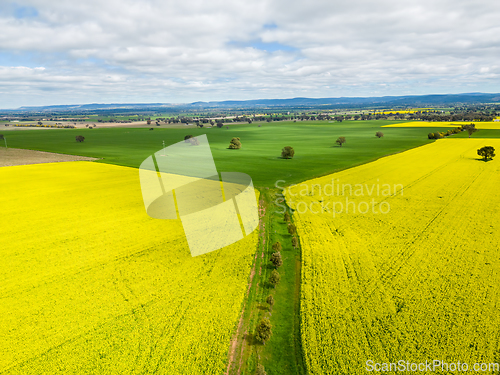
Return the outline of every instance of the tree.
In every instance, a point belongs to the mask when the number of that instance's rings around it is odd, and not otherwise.
[[[267,375],[267,371],[266,373],[264,366],[262,364],[258,364],[256,370],[256,375]]]
[[[279,241],[275,243],[272,246],[272,248],[275,252],[280,251],[281,251],[282,247],[280,242]]]
[[[336,141],[337,144],[341,147],[346,141],[345,137],[339,137]]]
[[[256,333],[255,335],[256,339],[264,344],[271,336],[272,332],[272,326],[269,319],[267,318],[263,318],[258,325],[256,329]]]
[[[218,120],[216,124],[217,128],[222,128],[223,126],[223,122],[220,120]]]
[[[379,131],[377,131],[375,135],[379,138],[383,137],[384,136],[383,132]]]
[[[194,135],[186,135],[184,138],[185,143],[189,143],[190,142],[189,139],[194,137],[192,136]]]
[[[84,141],[85,137],[84,137],[80,135],[79,135],[75,137],[77,142],[81,142],[80,143]]]
[[[2,134],[0,134],[0,140],[3,140],[4,139],[4,135]]]
[[[269,283],[275,287],[279,284],[280,280],[280,275],[277,270],[273,270],[271,274],[269,279]]]
[[[191,143],[192,146],[196,146],[200,144],[198,139],[196,138],[198,137],[192,137],[187,140]]]
[[[150,125],[151,124],[151,120],[147,120],[147,125]]]
[[[289,234],[294,235],[296,232],[296,226],[294,224],[290,223],[288,225],[288,230]]]
[[[238,138],[234,137],[236,138],[232,138],[231,143],[230,141],[229,149],[239,149],[241,148],[241,144],[239,136]]]
[[[266,300],[267,301],[265,302],[269,304],[269,308],[271,311],[274,304],[274,299],[272,295],[269,295]]]
[[[281,254],[278,250],[278,252],[273,253],[270,259],[270,260],[276,268],[279,268],[283,263]]]
[[[287,210],[284,215],[284,218],[285,222],[289,222],[290,220],[290,216]]]
[[[496,156],[494,147],[490,146],[485,146],[477,150],[477,153],[478,155],[483,157],[485,162],[486,160],[491,159]]]
[[[298,238],[294,236],[292,239],[292,245],[295,247],[299,246],[298,245]]]
[[[471,135],[477,131],[479,130],[474,126],[476,125],[472,123],[468,125],[463,125],[462,128],[466,130],[468,132],[469,136],[470,139]]]
[[[40,121],[39,120],[37,124],[39,125],[42,125],[42,122]]]
[[[282,153],[281,154],[282,158],[289,159],[293,158],[294,154],[294,151],[293,147],[289,146],[287,146],[282,149]]]

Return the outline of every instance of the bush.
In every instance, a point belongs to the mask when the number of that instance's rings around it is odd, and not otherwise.
[[[189,143],[190,142],[189,139],[194,137],[192,136],[194,135],[186,135],[184,138],[185,143]]]
[[[337,145],[338,144],[341,148],[342,146],[346,141],[345,137],[339,137],[336,141]]]
[[[294,151],[293,147],[289,146],[287,146],[282,149],[282,153],[281,154],[282,158],[289,159],[293,158],[294,154]]]
[[[287,210],[284,215],[284,218],[285,222],[289,222],[290,220],[290,216]]]
[[[379,138],[383,137],[384,135],[381,131],[377,131],[375,135]]]
[[[267,371],[266,373],[264,366],[262,364],[258,364],[256,370],[256,375],[267,375]]]
[[[234,137],[236,138],[232,138],[231,143],[230,141],[229,149],[239,149],[241,148],[241,144],[239,136],[238,138]]]
[[[81,142],[80,143],[84,141],[85,137],[84,137],[80,135],[79,135],[75,137],[77,142]]]
[[[275,287],[279,284],[280,280],[280,275],[277,270],[273,270],[271,274],[269,279],[269,283]]]
[[[271,310],[274,304],[274,299],[272,295],[269,295],[266,300],[266,303],[268,303],[270,308],[270,310]]]
[[[273,244],[272,247],[272,248],[275,252],[280,251],[281,251],[282,247],[280,242],[277,242]]]
[[[4,135],[2,134],[0,134],[0,140],[3,140],[4,139]]]
[[[281,254],[278,250],[278,252],[273,253],[270,259],[271,263],[277,268],[279,268],[283,263]]]
[[[150,128],[149,130],[154,130],[154,128]]]
[[[292,245],[295,247],[299,246],[298,245],[298,238],[294,236],[292,239]]]
[[[288,230],[289,234],[294,235],[296,232],[296,226],[294,224],[290,223],[288,225]]]
[[[256,329],[256,333],[255,335],[256,339],[264,344],[271,336],[272,332],[272,326],[268,318],[263,318],[259,324]]]

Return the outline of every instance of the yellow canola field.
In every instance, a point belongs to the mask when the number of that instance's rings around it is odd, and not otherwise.
[[[500,139],[444,139],[430,144],[331,175],[308,181],[286,190],[285,195],[289,204],[296,210],[293,215],[302,246],[301,321],[302,343],[307,368],[310,374],[366,374],[371,365],[401,361],[418,363],[437,359],[448,363],[465,362],[472,367],[474,363],[499,363],[500,356],[500,156],[489,162],[480,161],[476,153],[477,148],[488,145],[500,150]]]
[[[221,374],[225,370],[231,333],[238,319],[257,242],[257,232],[226,248],[192,258],[179,220],[155,220],[146,215],[142,200],[137,169],[87,162],[70,162],[0,168],[1,247],[0,284],[0,374]]]
[[[500,121],[493,121],[487,122],[475,121],[469,122],[465,121],[445,122],[438,122],[416,121],[411,121],[413,122],[408,122],[385,125],[381,127],[429,127],[436,128],[445,127],[456,128],[460,126],[469,124],[474,123],[477,129],[500,129]]]

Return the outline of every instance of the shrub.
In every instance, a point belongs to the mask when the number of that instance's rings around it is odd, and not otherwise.
[[[287,210],[284,215],[284,218],[285,222],[289,222],[290,220],[290,216]]]
[[[292,245],[295,247],[299,246],[298,245],[298,238],[294,236],[292,239]]]
[[[271,310],[274,304],[274,299],[272,295],[269,295],[266,300],[266,303],[268,303],[270,308],[270,310]]]
[[[85,137],[84,137],[80,135],[79,135],[75,137],[77,142],[81,142],[80,143],[84,141]]]
[[[273,253],[270,259],[271,263],[277,268],[279,268],[283,263],[281,254],[278,250],[278,252]]]
[[[273,244],[272,247],[272,248],[275,252],[280,251],[281,251],[282,247],[280,242],[277,242]]]
[[[282,153],[281,154],[282,158],[289,159],[293,158],[294,154],[294,151],[293,147],[289,146],[287,146],[282,149]]]
[[[339,137],[336,141],[337,144],[341,147],[346,141],[345,137]]]
[[[296,232],[296,226],[294,225],[295,224],[289,223],[287,227],[288,227],[288,230],[289,234],[294,235]]]
[[[375,135],[379,138],[383,137],[384,136],[383,132],[379,131],[377,131]]]
[[[256,370],[256,375],[267,375],[267,371],[266,373],[264,366],[262,364],[258,364]]]
[[[264,344],[271,336],[272,332],[272,326],[268,318],[263,318],[259,324],[256,329],[256,333],[255,335],[256,339]]]
[[[269,279],[269,283],[275,287],[279,284],[280,280],[280,275],[277,270],[273,270],[271,274]]]
[[[229,149],[239,149],[241,148],[241,144],[239,136],[238,138],[234,137],[231,141],[229,147]]]
[[[190,142],[189,139],[194,137],[192,136],[194,135],[186,135],[184,138],[185,143],[189,143]]]

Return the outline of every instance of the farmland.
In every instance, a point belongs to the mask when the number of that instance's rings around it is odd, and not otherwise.
[[[364,374],[367,360],[378,362],[395,362],[401,359],[417,362],[438,359],[448,362],[498,362],[500,345],[498,336],[500,277],[499,231],[500,211],[500,160],[481,162],[475,151],[486,144],[500,149],[499,139],[447,139],[328,176],[308,181],[285,191],[288,203],[296,210],[293,215],[301,238],[302,250],[301,331],[307,369],[309,374]],[[331,194],[332,189],[324,190],[331,183],[347,185],[343,195]],[[372,193],[357,194],[349,192],[349,185],[372,187]],[[375,210],[367,210],[363,202],[376,201]],[[392,188],[385,194],[377,188],[386,184]],[[334,214],[332,207],[333,202],[344,202],[343,211],[339,203]],[[353,203],[346,213],[345,198]]]
[[[96,373],[219,374],[225,370],[227,352],[232,331],[239,315],[257,242],[257,231],[238,242],[219,251],[192,258],[179,220],[155,220],[145,214],[136,169],[83,161],[78,162],[40,164],[0,168],[0,205],[2,209],[2,244],[0,324],[0,372],[7,374],[43,374]]]
[[[309,374],[362,373],[367,357],[375,360],[448,358],[496,360],[497,299],[486,297],[497,292],[498,245],[497,210],[498,161],[477,161],[476,149],[489,144],[499,148],[498,129],[480,129],[470,140],[465,132],[437,141],[427,139],[428,132],[445,130],[442,123],[431,123],[432,127],[406,127],[399,121],[330,121],[240,124],[204,129],[190,127],[118,128],[29,130],[5,132],[10,147],[100,158],[93,162],[73,162],[0,168],[3,258],[0,314],[7,317],[0,325],[4,355],[0,363],[0,372],[9,373],[222,373],[231,362],[229,373],[254,374],[258,362],[271,374],[305,373],[301,354]],[[207,134],[218,171],[239,171],[251,175],[264,203],[259,242],[255,234],[222,250],[192,258],[179,220],[154,220],[144,214],[137,169],[144,159],[162,147],[182,140],[186,134]],[[305,186],[329,184],[334,177],[335,183],[380,185],[378,210],[388,203],[392,209],[386,214],[301,213],[305,203],[315,210],[337,198],[303,190]],[[280,185],[299,184],[286,193],[289,205],[298,210],[292,215],[299,229],[301,247],[295,248],[276,199],[280,196],[276,183]],[[283,246],[282,280],[276,289],[269,286],[271,245],[278,240]],[[270,316],[274,334],[265,346],[251,339],[261,316]],[[297,153],[290,161],[279,157],[282,147],[292,145]],[[228,150],[231,137],[241,137],[241,150]],[[264,299],[271,293],[276,301],[271,312]],[[358,208],[364,197],[351,194],[349,198]],[[7,149],[0,155],[15,157],[20,150]],[[334,144],[339,135],[348,139],[342,147]],[[84,143],[75,143],[75,135],[85,135]],[[382,130],[385,136],[377,139],[374,132]],[[476,219],[482,214],[492,223]],[[383,184],[391,186],[385,195]]]

